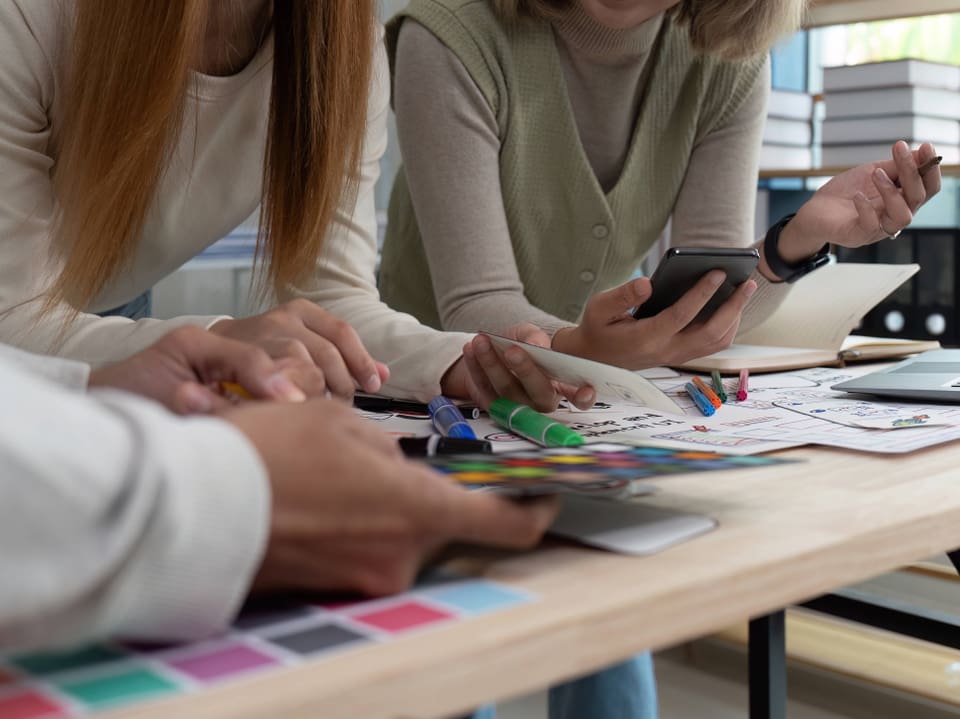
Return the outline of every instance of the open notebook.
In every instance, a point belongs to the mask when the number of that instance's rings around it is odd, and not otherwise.
[[[752,371],[776,371],[840,363],[846,360],[871,360],[888,359],[939,348],[937,341],[919,341],[848,335],[867,313],[920,269],[916,264],[895,265],[883,264],[841,263],[824,266],[792,285],[786,298],[773,314],[759,325],[737,336],[735,344],[725,350],[684,363],[681,367],[686,370],[733,372],[746,368]]]

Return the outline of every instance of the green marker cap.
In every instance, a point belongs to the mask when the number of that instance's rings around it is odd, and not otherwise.
[[[528,406],[503,398],[498,398],[493,401],[488,413],[497,423],[523,437],[543,446],[554,447],[568,447],[584,445],[585,441],[583,436],[555,420],[537,412]]]

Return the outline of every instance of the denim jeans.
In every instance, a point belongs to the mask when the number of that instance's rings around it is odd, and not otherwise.
[[[135,320],[150,317],[152,306],[152,295],[150,290],[147,291],[125,304],[115,308],[98,313],[101,317],[118,316],[129,318]]]
[[[657,719],[658,710],[655,679],[651,654],[642,654],[624,662],[576,680],[549,689],[549,719]],[[473,714],[469,719],[495,719],[496,711],[495,706],[484,706]]]

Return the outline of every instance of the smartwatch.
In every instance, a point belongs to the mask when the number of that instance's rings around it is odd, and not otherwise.
[[[823,245],[817,253],[809,258],[793,264],[786,262],[779,253],[778,244],[781,232],[788,222],[793,219],[796,213],[791,213],[782,218],[767,230],[763,243],[764,257],[769,268],[776,276],[780,278],[780,282],[793,283],[818,268],[829,262],[829,243]]]

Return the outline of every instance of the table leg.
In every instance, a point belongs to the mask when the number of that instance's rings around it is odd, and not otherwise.
[[[781,610],[771,614],[753,619],[749,624],[748,656],[749,666],[749,719],[786,719],[786,659],[785,636],[785,612]]]

